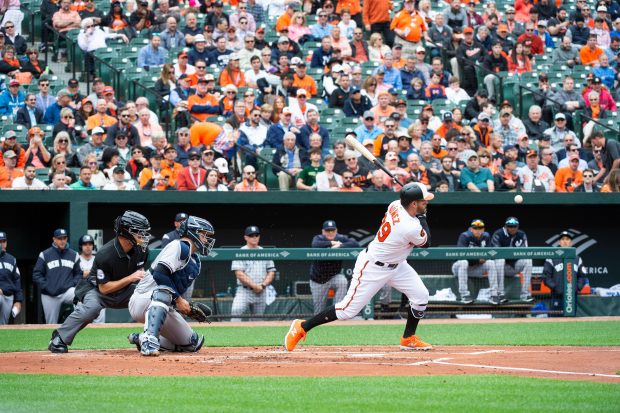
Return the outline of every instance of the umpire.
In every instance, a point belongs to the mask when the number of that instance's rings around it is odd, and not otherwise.
[[[116,237],[104,245],[96,256],[90,272],[87,278],[82,279],[76,288],[75,295],[76,308],[59,328],[53,331],[48,348],[53,353],[68,353],[68,348],[79,331],[95,320],[103,308],[126,308],[137,283],[145,276],[144,267],[149,254],[147,248],[150,237],[150,224],[147,218],[140,214],[132,211],[126,211],[116,219],[114,228]]]
[[[312,294],[315,315],[325,310],[329,290],[333,288],[335,292],[333,299],[334,303],[339,302],[345,297],[348,286],[347,278],[341,273],[342,265],[342,261],[314,261],[310,268],[310,286]],[[313,237],[312,244],[312,248],[355,248],[359,246],[358,242],[344,235],[338,234],[335,220],[328,220],[323,223],[322,229],[322,233]]]

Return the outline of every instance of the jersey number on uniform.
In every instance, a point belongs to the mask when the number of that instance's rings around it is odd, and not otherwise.
[[[377,238],[380,242],[384,242],[391,232],[391,225],[389,221],[387,221],[387,215],[385,215],[381,223],[381,226],[377,234]]]

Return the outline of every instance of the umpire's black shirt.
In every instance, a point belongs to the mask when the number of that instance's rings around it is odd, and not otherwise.
[[[116,237],[103,246],[96,256],[88,278],[91,283],[98,285],[107,283],[111,281],[117,281],[133,273],[137,270],[145,266],[148,255],[148,250],[145,252],[138,248],[134,248],[126,254]],[[126,297],[129,289],[132,294],[137,283],[133,283],[121,289],[105,296],[110,298],[119,297]]]

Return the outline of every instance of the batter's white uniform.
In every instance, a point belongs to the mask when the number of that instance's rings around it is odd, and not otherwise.
[[[350,287],[344,299],[336,304],[336,315],[339,320],[349,319],[357,315],[379,290],[386,284],[397,289],[407,296],[413,309],[419,311],[425,311],[428,301],[429,293],[416,271],[406,262],[407,258],[413,248],[423,246],[427,241],[427,234],[416,217],[412,217],[401,204],[400,199],[391,203],[388,208],[377,234],[366,250],[361,252],[357,258]]]

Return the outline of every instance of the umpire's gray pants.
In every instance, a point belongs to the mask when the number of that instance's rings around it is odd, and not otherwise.
[[[98,318],[104,308],[127,308],[128,303],[133,289],[127,290],[119,296],[109,297],[111,296],[102,295],[95,287],[84,295],[83,301],[76,305],[74,310],[64,322],[57,330],[61,338],[65,344],[71,345],[75,337],[79,331]]]
[[[171,351],[174,350],[176,345],[182,346],[187,345],[191,342],[193,331],[182,315],[170,306],[168,313],[159,333],[160,347]],[[145,332],[147,326],[145,321],[148,309],[151,303],[152,291],[148,291],[143,293],[134,293],[129,301],[128,307],[131,316],[136,322],[145,322]]]
[[[8,323],[13,305],[13,296],[7,296],[0,294],[0,325],[4,325]]]
[[[505,276],[514,276],[520,273],[523,273],[523,282],[521,288],[521,296],[528,295],[530,289],[532,274],[532,269],[533,265],[531,259],[520,259],[516,261],[514,267],[505,264],[505,259],[496,259],[495,261],[497,276],[498,274],[498,288],[500,293],[504,294],[504,280]]]
[[[237,317],[249,311],[254,315],[260,315],[264,314],[266,306],[266,295],[264,289],[260,294],[256,294],[253,290],[245,288],[241,286],[237,286],[235,297],[234,297],[231,310],[231,321],[238,322],[242,319]],[[259,319],[252,319],[253,321]]]
[[[326,307],[328,296],[329,289],[334,289],[333,304],[342,301],[346,295],[348,287],[348,283],[346,277],[341,274],[337,274],[323,284],[310,280],[310,287],[312,295],[314,310],[315,315],[323,311]]]
[[[71,287],[63,293],[56,296],[52,296],[44,294],[41,294],[41,299],[46,322],[48,324],[54,324],[58,323],[59,314],[60,310],[62,304],[72,304],[74,299],[75,287]]]
[[[496,269],[492,260],[488,260],[481,264],[480,265],[470,266],[468,260],[459,260],[454,263],[452,267],[452,271],[455,276],[458,277],[459,291],[459,295],[462,297],[470,294],[468,287],[468,277],[482,278],[486,272],[488,275],[489,285],[491,292],[491,296],[498,296],[498,283]]]

